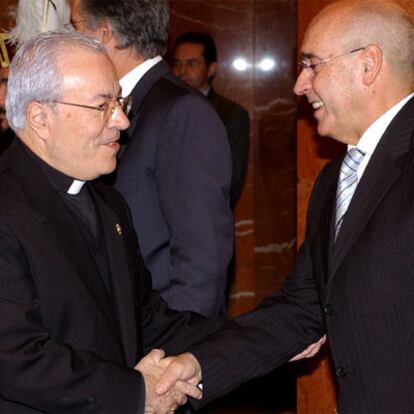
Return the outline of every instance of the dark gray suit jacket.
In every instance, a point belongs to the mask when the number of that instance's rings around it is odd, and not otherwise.
[[[239,198],[242,191],[246,175],[248,163],[249,143],[250,126],[249,115],[243,107],[219,94],[211,87],[207,97],[217,112],[224,124],[227,132],[227,136],[230,146],[232,158],[232,177],[230,193],[230,203],[233,208]]]
[[[263,374],[285,362],[323,334],[327,334],[339,390],[339,411],[353,413],[410,413],[414,412],[414,200],[414,99],[411,99],[394,118],[381,139],[360,181],[345,217],[334,247],[331,247],[336,189],[341,159],[328,164],[321,173],[315,185],[309,206],[306,239],[299,251],[294,269],[285,282],[282,291],[271,297],[255,312],[236,318],[236,324],[213,335],[210,342],[192,350],[202,363],[205,402],[227,392],[249,378]]]
[[[133,103],[131,114],[131,124],[116,173],[115,186],[125,197],[131,209],[135,227],[140,238],[141,251],[145,262],[153,277],[153,286],[174,309],[195,311],[208,316],[219,315],[224,309],[227,268],[232,255],[233,239],[233,229],[232,214],[229,205],[229,193],[231,178],[231,157],[224,127],[214,110],[201,94],[186,86],[172,74],[166,62],[161,61],[148,71],[132,91]]]
[[[159,296],[151,291],[151,279],[139,253],[137,240],[125,202],[114,189],[102,185],[87,183],[101,216],[113,285],[114,308],[111,304],[97,265],[77,221],[69,208],[18,139],[0,159],[0,413],[143,413],[145,391],[142,376],[132,368],[145,353],[156,346],[170,352],[182,351],[210,329],[216,328],[218,321],[204,322],[202,330],[197,325],[203,319],[197,314],[173,312]]]

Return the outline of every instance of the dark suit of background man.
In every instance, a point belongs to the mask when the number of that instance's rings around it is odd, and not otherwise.
[[[192,348],[201,365],[206,401],[228,391],[248,378],[265,373],[277,365],[286,361],[292,353],[326,333],[338,386],[339,412],[356,413],[414,413],[414,405],[414,97],[414,22],[397,4],[386,1],[363,0],[359,2],[347,1],[329,4],[312,22],[305,35],[301,49],[301,70],[295,86],[295,94],[306,97],[313,108],[319,134],[347,144],[349,154],[343,159],[334,160],[323,169],[315,184],[309,206],[305,241],[299,250],[295,267],[279,293],[270,298],[256,311],[237,318],[231,326],[213,335],[206,344]],[[344,215],[337,216],[345,202],[343,195],[348,195],[349,206]],[[357,186],[353,197],[348,190],[353,183]]]
[[[202,97],[175,77],[161,56],[165,52],[168,33],[169,9],[167,0],[120,0],[115,2],[96,0],[72,0],[71,17],[72,23],[77,30],[87,32],[102,41],[114,63],[119,77],[123,95],[132,94],[133,102],[130,117],[131,121],[115,178],[115,186],[125,197],[131,209],[135,227],[139,235],[142,254],[145,262],[152,274],[154,286],[173,309],[195,311],[208,316],[221,314],[224,310],[227,267],[232,256],[233,236],[232,214],[229,205],[229,193],[231,178],[231,156],[222,123],[214,111]]]
[[[7,91],[7,87],[9,68],[7,67],[0,67],[0,155],[8,148],[14,138],[14,133],[10,128],[6,117],[5,106],[5,102]]]
[[[199,90],[206,95],[225,125],[227,132],[227,137],[230,145],[232,158],[231,206],[234,207],[242,191],[247,169],[249,145],[249,116],[246,110],[238,104],[217,93],[212,86],[212,80],[217,70],[217,52],[215,43],[212,37],[204,32],[187,32],[177,38],[173,49],[173,72],[187,84]]]
[[[200,315],[171,311],[157,293],[151,293],[151,278],[138,251],[138,242],[125,201],[116,190],[90,181],[115,169],[119,131],[128,127],[129,122],[123,110],[127,101],[119,97],[120,89],[116,72],[103,46],[91,37],[72,32],[46,33],[20,46],[11,66],[6,106],[9,123],[18,136],[0,159],[0,413],[167,413],[185,401],[185,395],[176,390],[164,400],[155,396],[153,386],[161,370],[157,365],[162,353],[155,351],[140,361],[144,354],[154,347],[162,347],[167,351],[183,350],[218,322],[205,322],[201,330],[197,325]]]

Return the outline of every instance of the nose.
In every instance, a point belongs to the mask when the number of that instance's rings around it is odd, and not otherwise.
[[[127,116],[121,108],[121,107],[117,106],[114,111],[111,117],[110,118],[108,125],[109,128],[114,127],[118,129],[119,130],[124,130],[128,128],[130,124],[130,122]]]
[[[312,83],[311,79],[312,77],[310,71],[306,69],[302,69],[297,79],[293,89],[295,94],[299,96],[306,94],[312,87]]]
[[[187,71],[186,70],[186,64],[184,63],[180,63],[180,64],[176,66],[174,71],[176,76],[180,77],[181,78],[185,75]]]

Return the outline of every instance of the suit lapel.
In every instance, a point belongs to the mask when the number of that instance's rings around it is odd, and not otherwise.
[[[324,208],[322,209],[321,224],[321,229],[317,236],[320,238],[320,245],[321,261],[323,268],[324,280],[325,286],[327,285],[329,280],[330,260],[332,249],[332,236],[333,218],[335,215],[336,198],[337,178],[340,170],[341,162],[337,160],[332,172],[333,172]]]
[[[321,173],[315,185],[311,200],[310,200],[308,213],[309,219],[306,238],[309,240],[315,277],[322,297],[329,279],[329,266],[332,216],[334,213],[338,172],[342,161],[338,159],[331,162]]]
[[[400,111],[387,128],[368,164],[355,192],[343,222],[333,250],[330,271],[331,281],[340,265],[374,213],[376,208],[387,193],[395,180],[400,176],[401,170],[398,160],[409,151],[412,132],[414,128],[414,99],[411,99]]]
[[[124,246],[123,231],[118,218],[97,193],[93,191],[94,197],[101,215],[108,255],[108,259],[116,303],[124,353],[127,365],[134,366],[136,362],[136,347],[137,347],[135,310],[129,269]]]

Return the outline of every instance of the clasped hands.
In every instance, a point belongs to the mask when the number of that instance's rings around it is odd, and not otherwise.
[[[186,353],[173,357],[165,357],[165,353],[162,350],[154,349],[143,358],[140,361],[135,367],[143,376],[145,383],[146,398],[145,399],[145,414],[168,414],[173,412],[181,405],[186,404],[188,396],[197,399],[202,399],[202,393],[199,384],[201,380],[201,368],[196,358],[191,353]]]
[[[161,350],[154,349],[136,365],[135,369],[141,372],[144,378],[146,391],[145,414],[168,414],[173,412],[181,405],[186,404],[188,396],[197,399],[202,399],[201,385],[199,386],[201,379],[201,368],[199,363],[192,353],[185,353],[172,357],[165,357],[165,353]],[[290,361],[296,361],[307,358],[313,357],[320,349],[326,340],[326,334],[317,341],[309,346],[302,352],[290,359]]]

